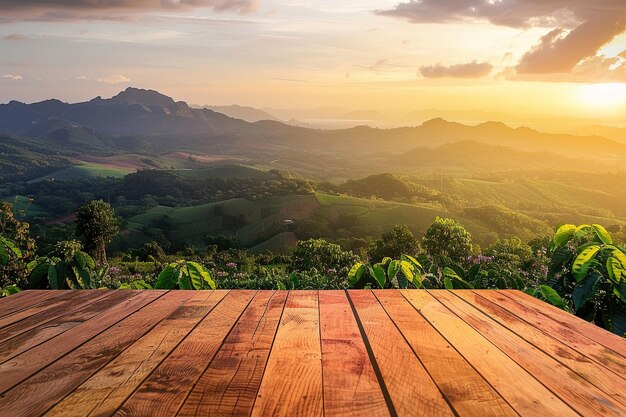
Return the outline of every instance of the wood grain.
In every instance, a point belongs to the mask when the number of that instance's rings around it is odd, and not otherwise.
[[[615,336],[607,331],[589,323],[561,310],[553,312],[554,307],[529,295],[530,300],[526,300],[527,295],[517,292],[505,293],[498,291],[493,298],[504,305],[507,310],[519,316],[535,327],[554,336],[572,348],[584,353],[588,357],[605,367],[610,369],[619,376],[625,379],[626,358],[618,352],[620,344],[612,342]],[[594,337],[598,340],[593,339],[579,332],[588,326],[594,326],[599,332]],[[626,346],[626,340],[622,339],[621,345]],[[513,298],[508,297],[509,293]]]
[[[40,303],[45,305],[45,301],[49,301],[64,294],[64,291],[27,290],[7,297],[0,298],[0,317],[4,317],[30,308]]]
[[[436,385],[422,364],[371,291],[365,291],[349,290],[348,294],[365,334],[366,340],[374,356],[397,416],[454,416],[452,411]]]
[[[557,322],[561,327],[574,333],[572,334],[564,332],[568,338],[574,339],[581,343],[585,343],[589,346],[594,345],[589,340],[606,347],[614,352],[618,353],[622,358],[626,358],[626,340],[622,337],[618,336],[582,319],[529,295],[519,291],[505,290],[498,290],[497,292],[516,301],[518,305],[522,305],[525,314],[532,314],[533,311],[539,312],[543,317],[548,317],[550,322]],[[616,358],[612,354],[607,360],[611,361]],[[621,361],[621,369],[624,370],[624,365]],[[581,334],[585,338],[580,338]]]
[[[626,383],[617,375],[606,368],[548,334],[534,327],[506,309],[506,305],[511,302],[497,296],[497,294],[490,291],[480,291],[458,290],[453,293],[483,312],[503,326],[512,331],[541,350],[545,352],[609,395],[621,404],[626,406]]]
[[[383,394],[350,304],[344,291],[320,291],[319,298],[323,375],[324,401],[324,417],[344,416],[349,417],[372,416],[391,416]]]
[[[401,294],[396,291],[375,290],[374,293],[391,318],[399,329],[428,372],[454,409],[459,415],[480,417],[497,416],[515,416],[519,415],[511,407],[491,386],[414,308]]]
[[[200,291],[193,294],[187,293],[191,298],[184,302],[171,314],[158,324],[149,332],[130,346],[111,362],[105,366],[74,390],[45,415],[50,416],[65,416],[72,415],[78,411],[82,415],[107,416],[112,415],[146,378],[178,344],[209,312],[229,291]]]
[[[256,295],[224,342],[216,356],[196,384],[177,415],[182,416],[249,416],[253,406],[287,296],[286,291],[262,291]]]
[[[564,402],[584,416],[617,416],[626,414],[626,408],[570,369],[523,339],[477,309],[448,291],[437,291],[437,298],[443,303],[454,313],[475,329],[544,385],[557,395]]]
[[[323,415],[323,402],[322,371],[319,320],[318,291],[291,291],[288,297],[255,404],[251,416],[255,417],[264,416],[286,417],[297,416],[318,417]]]
[[[431,325],[438,329],[442,335],[494,388],[521,416],[573,416],[580,416],[576,412],[556,396],[541,383],[464,321],[457,316],[428,292],[423,290],[418,291],[400,290],[406,299],[412,304]]]
[[[135,295],[130,298],[78,325],[48,341],[22,353],[0,365],[0,393],[4,393],[12,387],[68,353],[93,337],[164,294],[164,291],[137,291],[128,293]]]
[[[189,292],[172,291],[162,296],[106,330],[23,382],[18,386],[4,394],[0,400],[0,409],[14,417],[25,417],[42,414],[107,363],[116,357],[128,346],[138,339],[192,296]],[[80,408],[76,408],[64,415],[82,415],[86,414]]]
[[[65,315],[46,322],[14,337],[0,343],[0,364],[32,348],[52,339],[74,327],[81,324],[112,307],[136,295],[129,292],[116,291],[107,293],[106,298],[78,308]]]
[[[198,379],[210,363],[230,331],[254,295],[255,291],[231,291],[222,300],[167,357],[128,399],[115,414],[121,416],[171,416],[175,415]]]

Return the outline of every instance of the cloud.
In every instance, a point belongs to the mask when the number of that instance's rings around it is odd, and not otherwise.
[[[486,0],[412,0],[398,4],[392,9],[375,11],[378,14],[403,18],[415,23],[437,23],[487,21],[493,24],[515,28],[548,27],[553,29],[542,37],[536,45],[524,55],[516,67],[516,71],[522,74],[541,74],[568,73],[584,60],[595,56],[601,47],[626,31],[626,1],[619,0]]]
[[[568,32],[560,28],[554,29],[540,39],[539,43],[524,55],[516,67],[517,73],[528,74],[566,73],[570,71],[584,59],[595,56],[599,49],[618,35],[626,30],[626,20],[618,21],[611,17],[587,21]]]
[[[489,75],[493,69],[493,65],[487,62],[473,61],[469,63],[446,66],[439,64],[428,66],[423,66],[419,68],[419,73],[426,78],[444,78],[448,77],[453,78],[479,78]]]
[[[583,60],[579,63],[568,73],[538,74],[526,74],[516,72],[514,67],[508,67],[498,75],[498,78],[502,78],[515,81],[538,81],[561,82],[585,83],[619,82],[626,83],[626,60],[620,57],[594,56]]]
[[[118,74],[114,75],[112,75],[101,78],[97,78],[96,81],[107,84],[116,84],[127,83],[131,81],[130,79],[122,75]]]
[[[618,56],[624,59],[626,59],[626,50],[622,51],[619,55],[618,53]]]
[[[4,40],[13,41],[20,41],[29,40],[32,38],[31,37],[24,35],[13,33],[11,34],[9,34],[3,37]]]
[[[20,75],[7,74],[5,75],[4,75],[0,78],[7,79],[13,81],[23,80],[22,79],[24,78]]]
[[[32,20],[39,21],[103,20],[125,20],[138,14],[168,10],[190,10],[202,8],[207,8],[217,12],[237,12],[242,14],[254,12],[258,7],[258,0],[97,0],[34,0],[30,1],[16,0],[0,0],[0,10],[4,11],[0,21]]]

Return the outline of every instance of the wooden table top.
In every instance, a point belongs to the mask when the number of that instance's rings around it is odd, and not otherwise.
[[[626,340],[520,292],[455,290],[246,291],[242,290],[192,291],[81,290],[77,291],[26,291],[0,300],[0,416],[325,416],[479,416],[626,416]]]

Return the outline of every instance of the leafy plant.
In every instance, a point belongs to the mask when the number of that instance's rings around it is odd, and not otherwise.
[[[549,275],[550,286],[567,302],[571,304],[575,314],[604,327],[620,335],[626,335],[626,249],[614,244],[609,232],[603,227],[597,224],[576,226],[568,224],[558,227],[552,240],[550,248],[551,259]]]
[[[364,288],[374,286],[381,288],[420,288],[423,284],[423,268],[421,263],[416,259],[409,255],[403,255],[398,259],[393,259],[386,257],[380,262],[370,265],[360,262],[354,264],[348,273],[348,283],[350,288]]]
[[[140,280],[135,280],[128,283],[124,283],[119,286],[118,288],[122,290],[127,290],[125,289],[132,290],[154,289],[153,288],[153,287],[144,280]]]
[[[63,241],[56,244],[54,250],[47,256],[38,258],[27,265],[30,272],[29,279],[29,288],[34,289],[41,289],[45,288],[58,289],[70,288],[73,289],[81,289],[94,288],[92,278],[95,268],[95,262],[89,255],[81,250],[82,248],[80,243],[75,241]]]
[[[164,268],[158,276],[155,286],[156,289],[173,289],[177,288],[181,289],[190,290],[216,289],[216,285],[209,272],[200,263],[184,260],[171,263]]]
[[[0,298],[6,297],[20,292],[23,291],[16,285],[9,285],[4,287],[0,287]]]

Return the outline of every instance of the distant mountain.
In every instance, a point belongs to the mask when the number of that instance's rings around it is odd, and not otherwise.
[[[592,125],[587,127],[579,128],[572,132],[573,133],[581,135],[595,135],[600,136],[624,143],[626,143],[626,128],[622,128],[599,125]]]
[[[233,118],[243,120],[251,123],[264,120],[280,121],[281,120],[263,110],[247,106],[232,105],[228,106],[214,106],[206,105],[204,106],[191,106],[193,107],[206,108]]]
[[[245,159],[272,168],[304,172],[319,178],[343,178],[379,171],[401,170],[394,163],[394,156],[402,157],[404,171],[463,169],[472,166],[470,159],[475,159],[478,165],[489,167],[489,160],[505,169],[523,169],[529,166],[548,166],[551,160],[537,154],[515,159],[515,151],[556,155],[583,170],[599,162],[604,169],[622,169],[626,160],[626,144],[602,137],[544,133],[526,127],[512,128],[500,122],[488,122],[472,126],[436,118],[414,127],[384,129],[360,126],[347,129],[325,130],[294,126],[273,120],[250,122],[208,109],[196,109],[155,91],[129,88],[109,99],[96,98],[82,103],[65,103],[58,100],[50,100],[29,104],[14,101],[0,106],[0,133],[29,138],[30,142],[63,156],[75,157],[80,154],[110,157],[126,153],[140,155],[164,155],[174,152],[193,153],[199,160]],[[450,143],[447,156],[431,155],[431,161],[421,156],[430,154],[425,150],[436,148]],[[420,149],[413,165],[403,155],[416,148]],[[460,142],[472,142],[472,148],[461,149]],[[500,147],[498,151],[480,144]],[[328,115],[338,108],[327,108]],[[555,158],[554,164],[563,164]],[[359,116],[372,116],[366,112]]]

